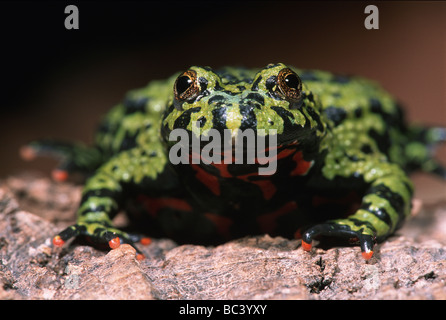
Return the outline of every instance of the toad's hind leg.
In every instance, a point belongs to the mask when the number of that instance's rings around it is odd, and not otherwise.
[[[444,164],[442,164],[434,158],[437,147],[440,143],[446,142],[446,127],[425,127],[413,126],[409,128],[409,142],[405,145],[404,152],[404,158],[406,162],[405,166],[409,172],[412,171],[419,170],[436,175],[446,180],[446,169]]]
[[[46,156],[58,159],[60,161],[56,169],[52,170],[52,176],[55,181],[63,181],[67,179],[69,173],[78,172],[84,174],[88,174],[94,171],[100,165],[103,160],[103,156],[98,148],[88,147],[80,143],[76,143],[47,139],[34,141],[22,147],[20,150],[21,157],[26,160],[32,160],[37,157]]]

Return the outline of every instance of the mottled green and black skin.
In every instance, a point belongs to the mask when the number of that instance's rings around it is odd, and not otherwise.
[[[279,63],[257,70],[228,67],[215,71],[207,67],[193,67],[164,81],[151,81],[147,87],[129,92],[123,102],[114,107],[106,116],[99,128],[94,147],[67,145],[51,141],[38,141],[29,145],[34,153],[50,152],[63,156],[61,170],[86,172],[90,175],[85,185],[76,224],[60,233],[58,239],[63,241],[82,234],[106,242],[118,236],[122,242],[133,244],[136,238],[113,227],[112,218],[122,209],[145,218],[149,234],[195,243],[216,243],[240,236],[264,233],[289,237],[302,237],[304,248],[309,249],[313,238],[323,235],[336,236],[358,240],[365,258],[370,258],[374,243],[391,235],[411,212],[412,184],[406,174],[419,169],[446,177],[446,171],[432,157],[432,146],[446,139],[446,129],[408,126],[404,121],[402,111],[392,97],[374,82],[362,78],[342,76],[322,71],[293,69]],[[169,160],[169,149],[174,143],[168,139],[170,132],[178,127],[192,132],[192,122],[199,122],[199,134],[206,135],[209,129],[225,130],[277,129],[277,171],[271,175],[257,175],[259,164],[172,164]]]

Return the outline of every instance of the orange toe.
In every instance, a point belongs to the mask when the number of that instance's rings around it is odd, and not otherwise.
[[[365,260],[367,260],[371,259],[373,255],[373,251],[369,251],[365,252],[362,252],[362,255]]]
[[[58,169],[54,169],[52,172],[52,177],[55,181],[62,182],[67,180],[68,178],[68,172],[64,170]]]
[[[120,241],[119,237],[117,237],[112,239],[111,239],[108,243],[111,249],[115,249],[119,247],[120,245]]]
[[[306,243],[306,242],[302,240],[302,246],[303,250],[308,251],[310,251],[312,247],[312,244],[310,243]]]
[[[53,238],[52,242],[54,246],[58,247],[62,247],[64,245],[65,241],[63,240],[62,239],[59,235],[57,235]]]
[[[36,158],[36,153],[32,147],[28,146],[24,146],[20,148],[20,155],[23,160],[30,161]]]
[[[141,239],[140,242],[142,245],[149,245],[152,241],[152,239],[148,237],[145,237]]]

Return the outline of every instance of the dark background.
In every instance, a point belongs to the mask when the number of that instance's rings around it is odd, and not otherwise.
[[[351,1],[347,2],[215,1],[190,2],[186,1],[112,2],[94,1],[58,2],[2,2],[0,4],[1,65],[0,142],[0,178],[28,169],[40,169],[48,172],[55,164],[53,160],[40,159],[30,163],[19,160],[18,148],[29,140],[44,137],[57,137],[91,142],[95,126],[103,113],[120,100],[129,89],[143,86],[152,79],[165,78],[192,65],[208,65],[216,68],[225,65],[242,65],[248,67],[262,67],[271,62],[282,62],[301,68],[315,68],[350,74],[359,74],[377,80],[407,107],[409,121],[446,125],[446,2],[392,2]],[[368,30],[364,28],[365,8],[369,4],[375,4],[379,10],[380,30]],[[65,30],[65,6],[75,4],[79,8],[80,30]],[[446,159],[443,147],[440,156]]]

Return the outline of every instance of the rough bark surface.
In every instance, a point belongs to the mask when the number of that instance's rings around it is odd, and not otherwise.
[[[377,246],[374,257],[369,262],[363,261],[358,247],[315,247],[311,253],[305,252],[300,247],[300,241],[268,236],[246,237],[215,247],[184,245],[180,246],[168,239],[154,239],[150,245],[140,247],[146,256],[144,261],[136,261],[133,247],[125,245],[110,251],[102,251],[76,242],[59,250],[52,248],[51,239],[57,232],[74,221],[74,215],[80,196],[81,187],[67,183],[54,183],[45,177],[33,174],[24,174],[0,180],[0,299],[446,299],[446,194],[443,200],[426,206],[391,238]]]

